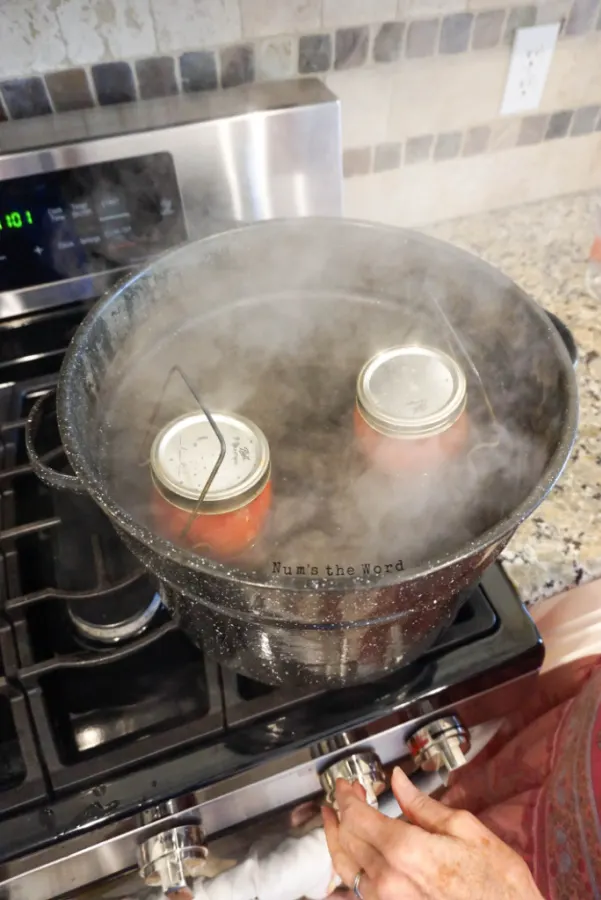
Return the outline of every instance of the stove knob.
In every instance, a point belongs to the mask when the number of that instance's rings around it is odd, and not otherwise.
[[[173,828],[150,837],[138,847],[138,860],[140,875],[148,886],[159,887],[166,893],[186,888],[188,879],[196,878],[203,870],[208,851],[203,844],[205,837],[203,830],[197,825],[188,824]]]
[[[471,744],[468,732],[457,717],[449,717],[432,721],[414,732],[407,740],[410,751],[417,765],[425,772],[441,772],[444,779],[448,774],[466,763],[465,753],[469,752]]]
[[[320,780],[326,795],[326,800],[329,805],[336,808],[335,794],[336,782],[340,778],[350,783],[359,782],[365,790],[367,802],[376,809],[378,805],[378,797],[386,788],[385,775],[379,759],[373,751],[361,751],[352,755],[339,759],[320,773]]]

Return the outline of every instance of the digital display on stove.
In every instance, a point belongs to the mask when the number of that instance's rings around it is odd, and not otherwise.
[[[168,152],[80,167],[0,182],[0,291],[11,291],[98,273],[142,263],[149,258],[185,241],[187,236],[173,160]]]

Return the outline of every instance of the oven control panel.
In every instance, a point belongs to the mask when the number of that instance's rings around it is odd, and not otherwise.
[[[256,221],[303,216],[340,216],[342,212],[341,138],[339,101],[317,78],[239,86],[221,94],[213,92],[187,94],[0,123],[0,321],[47,308],[93,300],[114,287],[117,278],[135,274],[159,256],[182,245]]]
[[[0,193],[0,292],[13,291],[109,271],[138,264],[185,241],[187,236],[174,162],[170,153],[160,152],[2,181]]]

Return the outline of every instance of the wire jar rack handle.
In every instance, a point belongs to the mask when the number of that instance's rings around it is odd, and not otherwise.
[[[192,386],[189,380],[178,365],[174,365],[169,371],[158,399],[155,405],[141,446],[139,460],[142,467],[150,464],[149,453],[149,440],[156,431],[156,422],[159,416],[167,390],[173,379],[178,376],[194,400],[198,407],[206,417],[219,442],[220,450],[218,457],[205,483],[180,535],[181,540],[186,538],[192,525],[199,515],[202,504],[216,477],[225,457],[227,448],[224,436],[210,411],[202,401],[198,393]]]

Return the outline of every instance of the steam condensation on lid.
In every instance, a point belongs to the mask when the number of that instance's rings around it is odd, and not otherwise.
[[[209,411],[240,414],[256,424],[268,439],[272,467],[273,505],[263,537],[236,565],[256,579],[278,581],[289,572],[331,578],[351,570],[360,578],[369,566],[414,568],[456,551],[511,512],[537,483],[553,449],[553,427],[559,436],[560,414],[553,418],[554,374],[540,368],[545,337],[541,329],[541,347],[521,346],[519,313],[504,284],[453,267],[453,255],[432,260],[427,246],[398,254],[398,236],[371,238],[367,232],[327,245],[317,227],[312,238],[266,241],[251,235],[200,259],[189,253],[162,278],[147,281],[154,301],[142,328],[132,333],[113,362],[102,405],[104,469],[117,502],[140,523],[153,529],[148,448],[157,431],[176,417],[199,408],[181,379],[172,379],[150,427],[169,372],[178,365]],[[409,344],[438,348],[456,360],[466,376],[470,432],[465,451],[452,460],[443,456],[426,470],[386,475],[375,469],[359,449],[352,427],[357,377],[365,362],[382,349]]]

